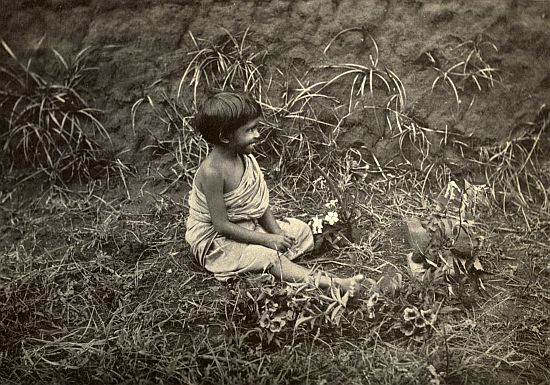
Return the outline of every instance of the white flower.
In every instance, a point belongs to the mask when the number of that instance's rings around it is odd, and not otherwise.
[[[379,299],[379,295],[378,292],[374,292],[370,297],[367,302],[367,307],[374,307],[374,305],[378,303]]]
[[[313,234],[319,234],[322,232],[323,226],[323,219],[322,219],[317,216],[315,216],[316,217],[313,217],[311,223],[310,221],[310,225],[312,229]]]
[[[328,208],[335,208],[337,203],[338,203],[338,200],[336,199],[332,199],[334,200],[330,200],[327,204],[326,202],[324,206]]]
[[[415,328],[414,324],[410,322],[404,322],[403,324],[402,322],[400,329],[402,333],[406,336],[411,336],[414,334]]]
[[[327,213],[324,219],[327,222],[331,225],[333,225],[337,222],[339,221],[338,214],[337,212],[332,212],[332,211]]]
[[[407,321],[413,321],[420,316],[420,314],[416,306],[411,308],[407,307],[404,310],[404,320]]]

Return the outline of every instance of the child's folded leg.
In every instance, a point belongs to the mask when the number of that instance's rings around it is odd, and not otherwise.
[[[214,240],[214,244],[212,250],[205,259],[205,269],[215,274],[215,277],[220,280],[226,280],[239,274],[250,272],[268,272],[273,265],[278,262],[278,255],[277,251],[260,245],[241,243],[223,238]]]

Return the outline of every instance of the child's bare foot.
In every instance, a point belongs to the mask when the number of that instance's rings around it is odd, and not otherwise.
[[[364,277],[361,273],[352,277],[346,278],[339,278],[333,279],[342,292],[345,293],[349,292],[349,296],[352,297],[356,296],[360,292],[361,283],[364,279]]]

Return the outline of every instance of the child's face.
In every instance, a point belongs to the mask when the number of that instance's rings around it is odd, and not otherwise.
[[[254,150],[254,146],[259,142],[260,136],[258,129],[259,117],[253,120],[235,130],[232,135],[228,144],[230,146],[238,153],[243,154],[250,154]]]

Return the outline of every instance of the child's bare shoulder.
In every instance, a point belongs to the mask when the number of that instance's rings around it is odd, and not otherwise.
[[[225,178],[224,173],[224,169],[215,164],[211,157],[207,157],[201,164],[196,174],[195,178],[195,182],[201,191],[204,191],[203,187],[206,185],[210,185],[213,183],[220,183],[223,187],[223,182]]]

